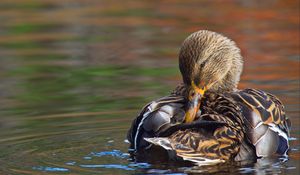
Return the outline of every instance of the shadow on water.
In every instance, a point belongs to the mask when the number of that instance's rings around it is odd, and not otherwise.
[[[292,0],[280,1],[268,0],[263,2],[238,0],[222,1],[149,1],[91,0],[87,2],[78,0],[70,1],[47,0],[41,1],[1,0],[0,8],[0,89],[0,174],[209,174],[297,174],[300,169],[300,130],[299,47],[299,4]],[[175,164],[168,162],[137,162],[128,155],[128,146],[124,141],[128,129],[132,121],[144,104],[167,94],[181,81],[177,63],[177,55],[181,43],[190,33],[200,29],[208,29],[222,33],[234,40],[241,49],[246,63],[239,87],[244,88],[249,87],[265,90],[278,96],[285,104],[287,113],[292,122],[291,145],[288,159],[275,157],[244,163],[231,163],[214,166],[198,167],[182,164]]]

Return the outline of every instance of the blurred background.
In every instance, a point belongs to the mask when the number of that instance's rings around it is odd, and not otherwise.
[[[234,40],[241,49],[245,60],[244,70],[239,87],[244,88],[248,87],[261,89],[272,93],[279,97],[286,106],[287,113],[292,121],[291,149],[289,160],[278,158],[269,159],[265,162],[213,171],[228,174],[235,172],[249,174],[262,173],[295,174],[299,171],[300,147],[299,139],[300,135],[299,122],[300,111],[299,54],[299,0],[270,0],[262,1],[234,0],[224,1],[170,0],[154,1],[138,0],[134,1],[124,0],[42,0],[1,0],[0,5],[0,159],[0,174],[61,174],[86,174],[183,173],[188,171],[182,167],[171,167],[163,164],[159,166],[145,163],[134,163],[128,160],[127,145],[124,140],[131,122],[145,104],[152,100],[168,94],[181,80],[177,59],[177,55],[182,41],[191,33],[201,29],[212,30],[223,34]],[[206,172],[212,169],[199,171]]]

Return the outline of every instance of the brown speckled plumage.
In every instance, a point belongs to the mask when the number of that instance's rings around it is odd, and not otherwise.
[[[278,98],[271,94],[258,90],[253,89],[237,90],[237,85],[239,81],[242,70],[243,61],[239,50],[233,41],[222,35],[214,32],[203,30],[191,34],[183,43],[179,55],[179,66],[184,81],[174,89],[170,95],[152,102],[145,106],[142,111],[133,122],[127,137],[136,156],[148,152],[151,158],[157,151],[157,147],[167,151],[167,155],[170,159],[191,161],[200,165],[219,163],[228,160],[243,160],[269,156],[275,154],[286,155],[289,145],[288,140],[290,129],[290,122],[285,114],[283,105]],[[197,112],[188,114],[191,104],[193,108],[197,108]],[[194,115],[191,122],[186,118]],[[198,96],[194,94],[198,92]],[[202,104],[198,106],[194,104]]]

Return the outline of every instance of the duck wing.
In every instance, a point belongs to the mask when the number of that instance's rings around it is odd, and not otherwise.
[[[160,135],[162,137],[149,138],[145,138],[145,140],[155,145],[157,145],[173,153],[178,157],[198,164],[199,165],[213,164],[226,161],[225,160],[233,159],[237,155],[244,140],[244,130],[242,116],[239,106],[232,99],[221,94],[208,93],[202,101],[201,106],[202,115],[195,121],[191,123],[185,123],[174,126],[170,128]],[[166,132],[172,130],[171,135]]]
[[[275,153],[282,155],[285,155],[289,147],[288,140],[291,125],[290,121],[285,114],[284,107],[277,97],[273,95],[259,90],[253,89],[247,89],[235,92],[231,94],[235,101],[238,102],[241,108],[246,128],[246,137],[250,139],[251,144],[255,147],[256,155],[260,157],[264,157],[269,156]]]
[[[170,95],[151,102],[145,106],[137,117],[133,121],[131,127],[128,132],[127,138],[130,143],[130,148],[136,151],[142,150],[147,148],[150,144],[142,138],[151,137],[156,137],[162,132],[170,127],[178,124],[183,122],[185,114],[185,111],[183,110],[184,102],[185,100],[183,96],[174,95]]]

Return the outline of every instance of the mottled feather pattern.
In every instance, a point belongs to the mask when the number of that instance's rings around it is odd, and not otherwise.
[[[273,95],[259,90],[253,89],[246,89],[230,94],[239,104],[242,109],[245,123],[246,127],[246,137],[248,137],[253,145],[255,145],[256,155],[262,157],[271,155],[275,153],[285,155],[288,150],[289,146],[288,142],[288,138],[290,130],[290,121],[285,114],[283,105],[278,98]]]
[[[247,159],[259,156],[268,155],[276,151],[281,154],[285,153],[288,148],[288,142],[286,137],[279,137],[281,130],[289,134],[290,122],[285,115],[282,103],[273,95],[258,90],[250,89],[246,89],[242,91],[220,93],[206,92],[201,101],[200,112],[197,116],[197,120],[189,124],[185,123],[174,125],[174,118],[170,117],[172,121],[163,129],[158,132],[150,134],[143,129],[130,129],[137,133],[133,138],[140,140],[145,143],[150,143],[161,146],[168,150],[173,150],[177,156],[185,160],[197,162],[201,160],[210,161],[214,160],[219,161],[232,159],[239,160]],[[174,102],[184,104],[186,100],[184,97],[187,92],[185,87],[182,83],[172,92],[170,96],[152,102],[157,104],[149,116],[154,115],[156,111],[160,111],[167,103]],[[134,122],[135,128],[142,120],[143,114],[150,110],[146,106],[142,111],[138,118]],[[262,140],[264,136],[274,138],[269,144],[267,140]],[[138,142],[135,146],[140,147],[146,146]],[[274,131],[275,127],[279,128],[279,132]],[[197,124],[198,120],[202,123]],[[203,123],[206,121],[212,123]],[[149,138],[144,140],[142,138]]]
[[[237,101],[241,103],[239,104],[245,105],[253,111],[259,116],[261,121],[265,124],[275,123],[273,124],[275,124],[289,134],[290,126],[290,122],[284,111],[284,107],[277,97],[273,95],[259,90],[253,89],[246,89],[232,94],[233,98]],[[245,115],[246,119],[249,116]],[[254,127],[256,126],[251,126]]]
[[[171,93],[171,95],[178,96],[186,97],[187,95],[187,90],[186,86],[182,83],[178,85]]]
[[[208,92],[203,100],[201,107],[203,114],[210,114],[208,115],[201,115],[202,119],[208,120],[209,117],[213,120],[219,121],[223,121],[227,123],[234,128],[235,128],[243,132],[245,131],[244,124],[244,122],[240,107],[239,106],[231,97],[219,94],[214,93],[210,93]],[[216,115],[211,115],[214,114]]]
[[[203,121],[213,121],[224,122],[225,124],[221,126],[213,125],[208,129],[198,128],[194,128],[183,130],[178,131],[173,134],[169,137],[173,150],[175,150],[178,156],[182,157],[183,159],[187,159],[191,160],[197,157],[212,159],[219,159],[226,160],[234,158],[237,154],[239,150],[239,146],[244,138],[244,128],[240,126],[242,126],[243,120],[241,119],[242,115],[239,108],[232,99],[223,95],[212,93],[206,93],[205,97],[202,102],[201,109],[203,114],[199,116],[198,120]]]

